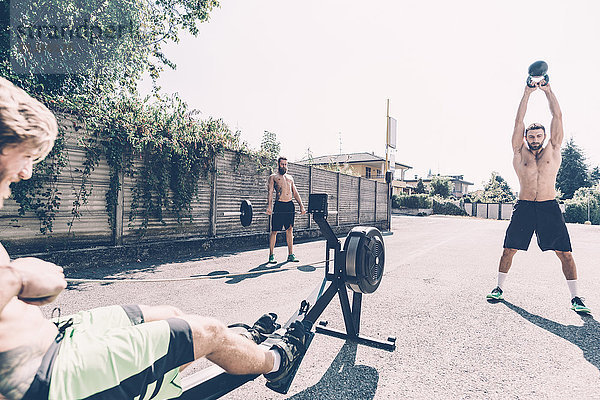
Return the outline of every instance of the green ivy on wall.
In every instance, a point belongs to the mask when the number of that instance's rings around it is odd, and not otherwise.
[[[186,103],[176,96],[157,98],[151,101],[130,96],[99,105],[82,103],[75,100],[55,97],[40,99],[55,110],[72,114],[78,135],[78,145],[86,150],[83,168],[77,171],[81,176],[81,183],[75,192],[69,225],[71,229],[75,220],[82,216],[81,207],[86,204],[93,188],[89,178],[102,157],[106,158],[110,173],[110,184],[106,196],[106,207],[111,228],[115,227],[115,211],[122,183],[121,176],[131,176],[135,182],[129,220],[132,224],[137,218],[141,218],[141,235],[145,232],[151,217],[163,222],[163,211],[168,210],[174,212],[180,224],[187,218],[191,219],[191,203],[197,194],[199,180],[215,169],[214,160],[226,148],[248,153],[247,146],[239,142],[239,132],[233,134],[221,119],[198,120],[198,111],[189,109]],[[34,211],[41,224],[40,232],[44,234],[52,232],[54,218],[60,205],[60,193],[56,188],[56,182],[68,159],[64,142],[65,130],[61,128],[60,134],[50,155],[35,167],[34,178],[13,185],[13,197],[20,204],[19,212],[21,216],[28,211]]]

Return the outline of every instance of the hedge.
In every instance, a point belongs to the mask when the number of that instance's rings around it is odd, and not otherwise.
[[[392,208],[400,208],[421,209],[425,209],[432,208],[432,199],[426,194],[416,194],[414,195],[403,195],[399,196],[395,195],[392,196]]]
[[[461,207],[459,200],[454,200],[441,198],[437,196],[433,198],[433,214],[452,215],[458,215],[462,216],[467,215],[466,211]]]

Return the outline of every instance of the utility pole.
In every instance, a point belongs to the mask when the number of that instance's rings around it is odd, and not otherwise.
[[[389,99],[387,99],[386,112],[386,149],[385,147],[386,158],[384,171],[384,175],[387,182],[388,162],[389,164],[388,158],[389,148],[390,128],[389,105]],[[388,182],[387,185],[388,190],[387,201],[387,215],[388,225],[387,227],[390,232],[392,230],[391,221],[391,211],[392,191],[393,191],[391,182]]]

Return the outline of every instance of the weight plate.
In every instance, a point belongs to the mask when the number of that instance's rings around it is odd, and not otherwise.
[[[251,225],[253,216],[253,211],[251,202],[248,200],[244,200],[241,202],[240,209],[240,221],[242,226],[246,227],[250,225]]]
[[[385,248],[382,235],[378,229],[373,227],[355,227],[349,233],[344,244],[344,250],[346,254],[346,263],[344,277],[347,287],[355,292],[364,293],[373,293],[378,287],[381,282],[384,270],[385,258]]]

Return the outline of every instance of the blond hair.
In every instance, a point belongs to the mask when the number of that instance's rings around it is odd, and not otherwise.
[[[58,132],[58,126],[55,116],[47,107],[7,80],[0,77],[0,153],[6,146],[26,144],[39,151],[36,157],[36,162],[41,161],[51,150]]]

